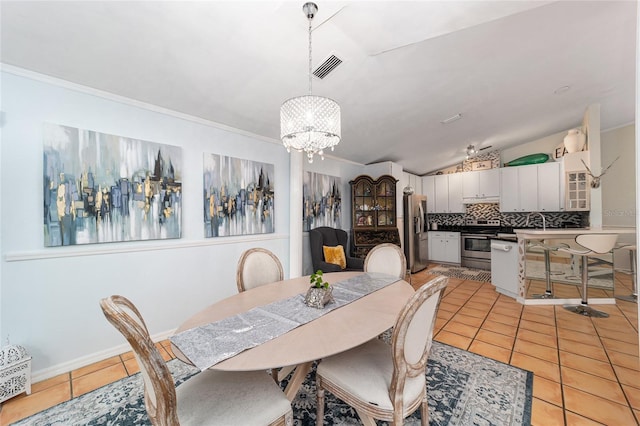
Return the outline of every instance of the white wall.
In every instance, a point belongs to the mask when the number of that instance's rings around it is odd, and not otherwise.
[[[115,97],[66,84],[1,72],[3,121],[0,151],[0,227],[2,260],[0,264],[0,339],[25,346],[33,357],[34,379],[38,380],[96,360],[107,354],[123,350],[125,341],[104,318],[98,304],[101,298],[114,294],[122,294],[136,303],[147,321],[152,336],[167,334],[193,313],[217,300],[236,293],[235,271],[238,258],[245,249],[260,245],[275,252],[288,270],[289,176],[289,156],[281,145],[238,132],[229,131],[210,123],[137,106]],[[43,248],[43,126],[45,122],[59,124],[161,143],[181,146],[183,151],[183,238],[175,240],[100,244],[67,247]],[[275,234],[204,239],[202,196],[202,166],[204,153],[216,153],[275,164]]]

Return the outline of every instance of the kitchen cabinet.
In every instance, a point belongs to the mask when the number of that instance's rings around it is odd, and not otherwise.
[[[429,261],[459,264],[461,255],[460,246],[460,232],[434,231],[429,231],[428,234],[429,256]]]
[[[462,199],[462,173],[455,173],[453,174],[439,175],[433,176],[434,192],[430,200],[428,194],[427,204],[428,213],[465,213],[465,208]],[[428,206],[432,203],[432,207]]]
[[[465,203],[471,203],[486,202],[498,200],[500,193],[500,176],[498,167],[493,169],[478,171],[471,171],[462,173],[462,198]]]
[[[396,198],[396,185],[397,181],[392,175],[383,175],[376,180],[366,175],[361,175],[350,182],[352,191],[352,235],[353,255],[363,259],[373,246],[383,243],[392,243],[400,246],[399,233],[396,222],[397,213]]]
[[[432,214],[430,213],[435,213],[435,180],[436,176],[423,176],[422,179],[422,194],[427,197],[427,213]]]
[[[590,191],[588,179],[588,175],[586,170],[580,171],[570,171],[566,172],[566,211],[586,211],[590,210]]]
[[[500,168],[500,211],[505,212],[561,211],[564,207],[561,203],[562,184],[560,170],[560,163],[552,162],[541,164],[513,167]]]

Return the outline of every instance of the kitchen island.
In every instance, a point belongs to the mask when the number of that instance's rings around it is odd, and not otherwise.
[[[518,293],[516,300],[523,304],[549,305],[562,304],[571,304],[580,303],[580,299],[564,299],[560,298],[550,299],[526,299],[526,264],[527,242],[532,240],[539,241],[550,239],[574,239],[577,235],[586,234],[635,234],[636,228],[602,227],[598,228],[558,228],[544,229],[538,228],[532,229],[528,228],[518,229],[514,229],[517,239],[518,245]],[[590,302],[596,304],[614,304],[616,299],[612,298],[589,298]]]

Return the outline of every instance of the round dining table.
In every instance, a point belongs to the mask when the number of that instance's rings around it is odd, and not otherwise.
[[[381,289],[368,294],[352,302],[333,310],[318,318],[295,328],[288,332],[213,365],[210,369],[229,371],[251,371],[264,370],[289,366],[297,366],[285,392],[288,398],[292,401],[310,369],[314,361],[351,349],[376,337],[394,325],[398,315],[414,292],[413,286],[401,279]],[[305,294],[310,285],[308,276],[272,283],[242,292],[212,304],[188,319],[177,328],[176,334],[189,329],[214,322],[231,316],[249,311],[253,308],[300,294]],[[331,285],[364,272],[336,272],[323,274],[323,278]],[[189,359],[174,345],[171,346],[177,358],[190,364]]]

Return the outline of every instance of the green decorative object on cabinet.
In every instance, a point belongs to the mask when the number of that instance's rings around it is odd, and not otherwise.
[[[519,166],[535,164],[544,163],[549,160],[549,155],[542,153],[538,153],[536,154],[532,154],[521,157],[504,164],[505,167],[514,166]]]

